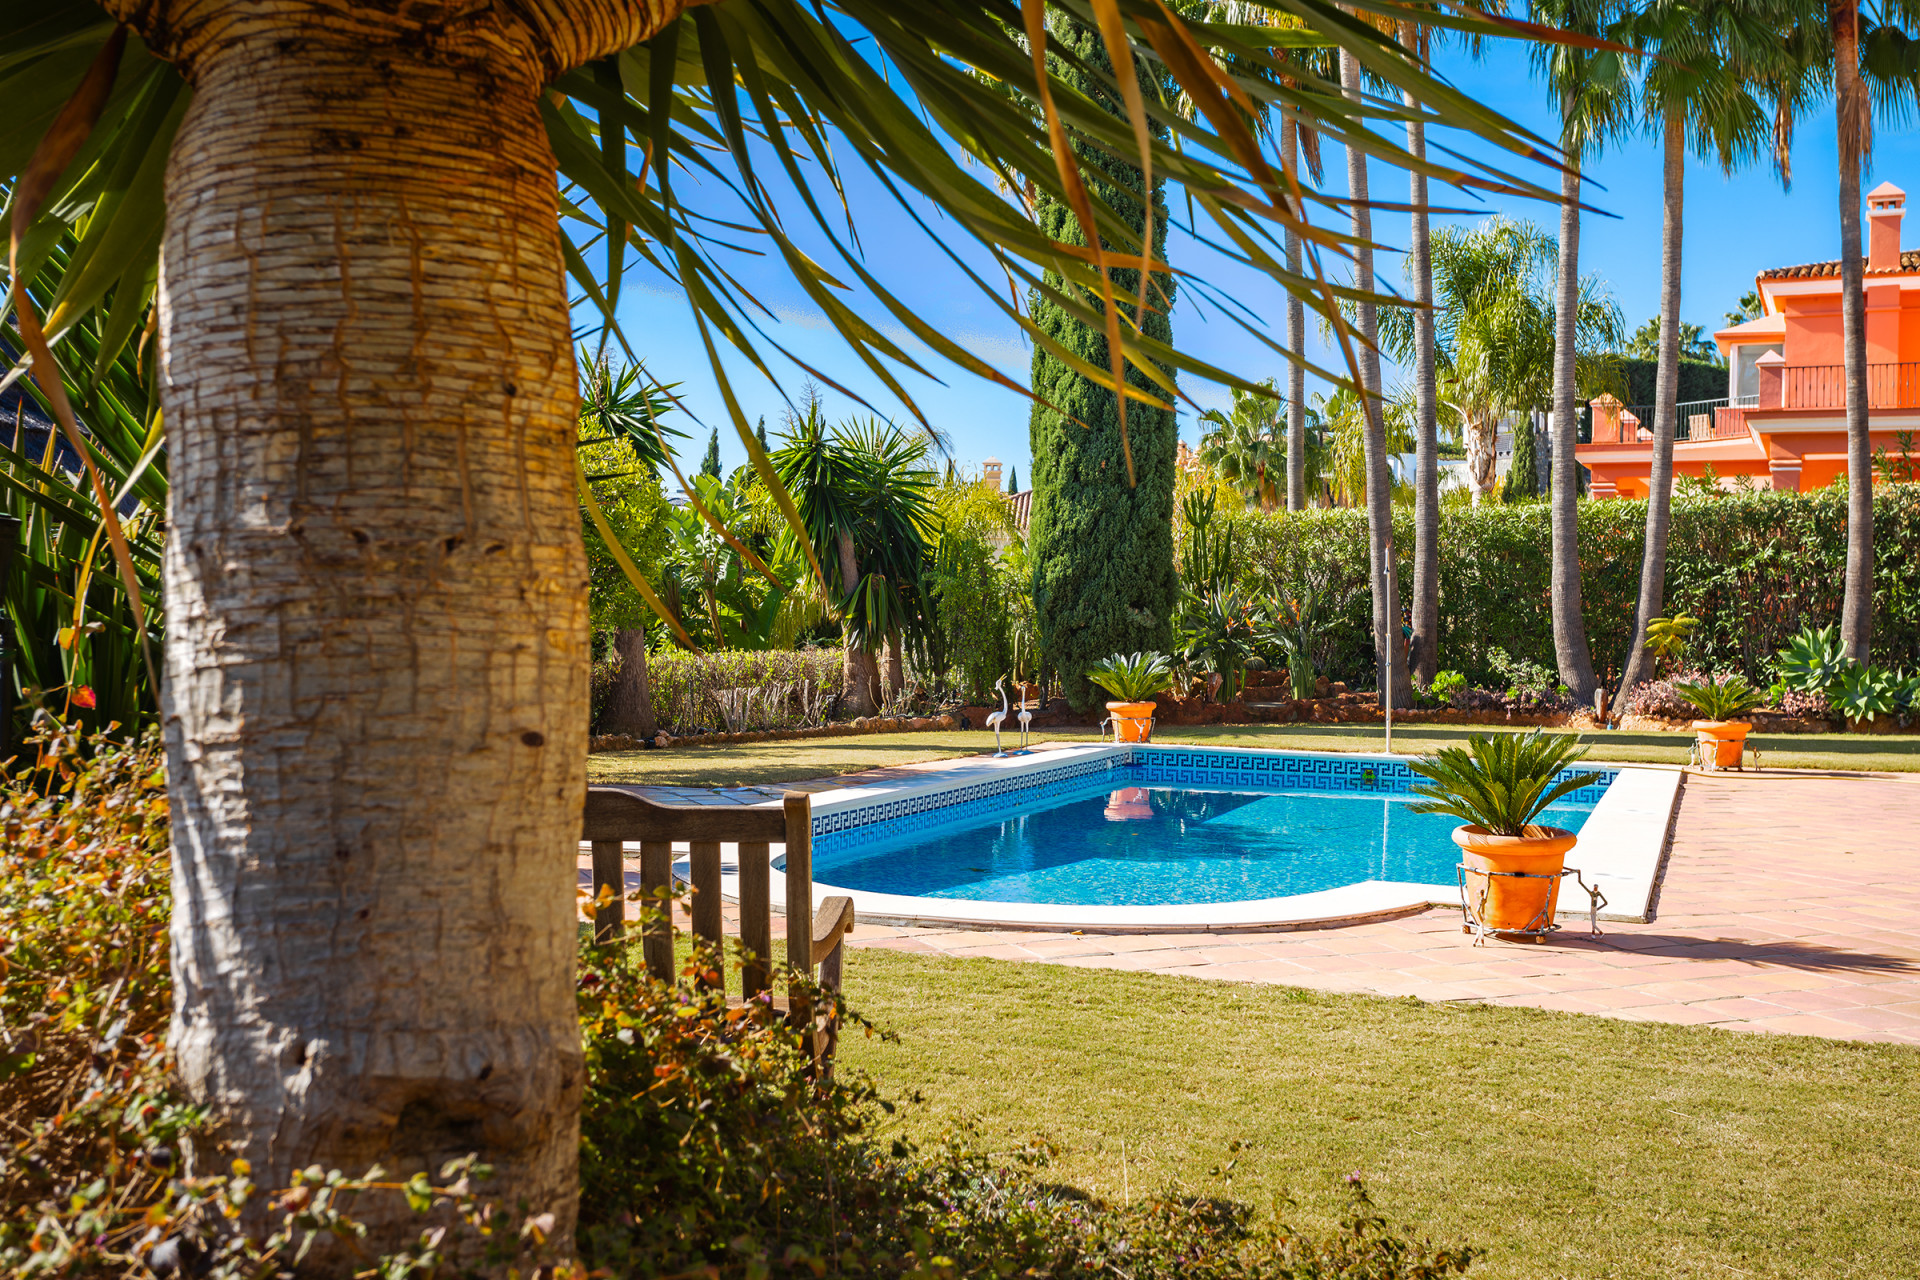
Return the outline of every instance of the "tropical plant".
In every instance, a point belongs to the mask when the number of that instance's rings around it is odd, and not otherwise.
[[[1788,692],[1826,697],[1852,663],[1834,625],[1816,628],[1809,624],[1801,629],[1777,655],[1775,665],[1777,681],[1772,694],[1777,699]]]
[[[1306,576],[1293,591],[1268,602],[1262,639],[1284,656],[1289,675],[1290,692],[1296,700],[1314,697],[1319,671],[1319,651],[1324,643],[1324,618],[1331,593],[1325,584]]]
[[[1136,652],[1129,654],[1114,654],[1088,668],[1087,679],[1107,692],[1116,701],[1134,703],[1144,702],[1171,688],[1174,680],[1171,664],[1165,655],[1151,652]]]
[[[1558,799],[1592,782],[1593,773],[1572,773],[1568,767],[1589,752],[1575,735],[1547,734],[1537,730],[1524,734],[1473,734],[1465,747],[1442,748],[1431,756],[1408,759],[1408,767],[1431,782],[1412,786],[1412,792],[1427,799],[1409,807],[1412,813],[1447,814],[1494,835],[1517,837],[1535,834],[1534,819]]]
[[[1724,721],[1733,720],[1763,703],[1762,694],[1739,675],[1711,678],[1695,683],[1675,680],[1674,689],[1683,700],[1697,711],[1703,720]]]
[[[1677,614],[1671,617],[1659,617],[1649,620],[1645,629],[1643,642],[1646,650],[1656,658],[1670,664],[1679,664],[1684,658],[1689,639],[1699,622],[1697,618],[1684,614]]]
[[[1363,505],[1366,495],[1368,418],[1362,397],[1342,388],[1329,396],[1315,395],[1314,412],[1327,441],[1324,476],[1327,488],[1335,504],[1350,506]],[[1413,451],[1415,441],[1408,403],[1398,398],[1382,407],[1380,432],[1388,455],[1398,456]]]
[[[1451,705],[1456,694],[1466,690],[1468,683],[1463,673],[1451,670],[1444,670],[1436,674],[1428,689],[1428,696],[1436,705],[1446,706]]]
[[[927,576],[927,588],[936,616],[936,643],[929,667],[958,681],[958,695],[971,704],[985,703],[995,680],[1014,670],[1013,637],[1016,600],[1024,594],[1024,583],[1016,582],[1004,563],[998,544],[1011,545],[1019,540],[1008,503],[984,482],[949,482],[941,484],[934,496],[940,533]]]
[[[1229,415],[1212,408],[1201,415],[1201,421],[1212,427],[1202,436],[1197,458],[1262,511],[1271,511],[1282,502],[1282,470],[1286,465],[1282,415],[1287,406],[1267,380],[1264,393],[1233,389],[1232,411]]]
[[[1175,630],[1178,658],[1189,669],[1201,669],[1221,676],[1220,699],[1229,701],[1240,693],[1247,661],[1255,655],[1257,627],[1253,606],[1232,586],[1221,586],[1183,591],[1180,614]]]
[[[1236,59],[1289,71],[1293,44],[1354,46],[1393,93],[1410,86],[1438,127],[1461,127],[1504,156],[1537,157],[1537,143],[1327,0],[1292,0],[1299,36],[1099,2],[1123,98],[1137,62],[1167,68],[1200,107],[1174,144],[1171,110],[1157,94],[1112,111],[1039,5],[975,4],[639,3],[252,5],[161,0],[42,0],[6,7],[0,37],[0,179],[9,182],[14,336],[64,433],[80,437],[61,367],[101,369],[144,344],[161,393],[168,467],[168,727],[176,742],[174,850],[182,883],[248,886],[175,904],[177,1069],[188,1095],[222,1107],[223,1135],[263,1185],[286,1185],[296,1163],[421,1163],[458,1133],[494,1168],[503,1200],[549,1207],[560,1239],[572,1238],[580,1053],[569,962],[576,942],[572,868],[554,852],[577,831],[585,769],[589,632],[578,516],[572,299],[612,317],[627,263],[640,259],[690,310],[638,309],[648,325],[684,323],[700,334],[739,442],[791,526],[803,524],[739,408],[716,335],[763,374],[781,350],[756,323],[764,303],[728,261],[746,232],[887,389],[920,413],[898,375],[927,370],[892,327],[974,374],[1001,375],[886,287],[842,227],[843,155],[853,154],[917,215],[931,208],[958,256],[984,249],[977,296],[1055,356],[1071,354],[1023,289],[1108,337],[1077,375],[1169,408],[1174,376],[1224,373],[1123,320],[1124,270],[1159,270],[1103,165],[1123,155],[1187,190],[1224,239],[1253,247],[1308,220],[1327,195],[1278,180],[1235,102],[1278,103],[1387,163],[1411,163],[1371,106],[1223,69]],[[117,530],[109,482],[88,483],[130,597],[141,571]],[[367,1257],[418,1237],[403,1204],[367,1221]],[[66,232],[75,234],[64,296],[29,296]],[[1329,292],[1253,249],[1247,260],[1324,311]],[[381,1045],[379,1066],[321,1051],[290,1067],[286,1045]],[[1539,195],[1539,187],[1475,160],[1455,180]],[[994,189],[1001,178],[1073,212],[1053,219]],[[1064,607],[1084,585],[1042,574],[1044,610]],[[799,552],[817,579],[835,548],[800,537]],[[1501,32],[1474,12],[1432,11],[1431,21]],[[1170,552],[1163,579],[1129,604],[1172,602]],[[1088,440],[1116,435],[1119,422],[1083,413]],[[488,938],[516,940],[505,963]]]
[[[1905,709],[1909,705],[1911,685],[1907,678],[1888,668],[1850,661],[1825,692],[1829,704],[1851,722],[1860,723],[1882,715],[1891,716]]]

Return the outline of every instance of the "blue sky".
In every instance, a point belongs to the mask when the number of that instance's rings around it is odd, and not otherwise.
[[[1716,329],[1761,268],[1837,256],[1838,218],[1833,114],[1825,107],[1798,124],[1792,155],[1793,188],[1784,193],[1767,157],[1731,178],[1709,163],[1689,161],[1682,318]],[[868,269],[925,318],[1023,385],[1031,356],[1021,334],[870,177],[849,167],[849,199]],[[1660,159],[1657,139],[1645,133],[1611,145],[1588,163],[1589,203],[1606,212],[1582,220],[1582,269],[1607,281],[1631,328],[1657,313],[1661,246]],[[870,300],[862,312],[920,355],[939,381],[909,373],[900,378],[928,418],[952,437],[955,460],[968,469],[994,455],[1029,477],[1027,400],[926,353]],[[706,426],[720,426],[722,460],[729,468],[744,460],[687,306],[663,279],[630,272],[618,314],[629,340],[657,378],[681,384],[678,394]],[[881,414],[905,419],[906,409],[847,349],[777,262],[741,258],[731,264],[778,318],[767,333],[869,399]],[[1479,63],[1455,56],[1441,70],[1490,106],[1543,135],[1555,133],[1554,114],[1520,44],[1492,45]],[[1285,378],[1280,359],[1232,322],[1196,304],[1190,291],[1175,305],[1174,340],[1204,358],[1248,376]],[[1250,308],[1281,337],[1284,333],[1284,297],[1266,278],[1234,268],[1178,232],[1169,246],[1170,259]],[[1881,123],[1863,192],[1886,178],[1920,195],[1920,138],[1893,123]],[[1509,198],[1481,198],[1434,188],[1434,204],[1470,205],[1476,213],[1446,220],[1470,222],[1496,212],[1532,219],[1552,231],[1558,212],[1550,205]],[[765,414],[771,429],[785,406],[779,390],[736,355],[728,357],[729,377],[750,419]],[[1375,162],[1369,174],[1375,199],[1405,199],[1405,173]],[[1220,386],[1183,378],[1183,389],[1203,406],[1226,405],[1230,395]],[[1406,216],[1381,215],[1375,236],[1389,247],[1405,245]],[[806,375],[769,352],[775,375],[792,395]],[[826,408],[833,419],[869,411],[830,390]],[[957,238],[949,243],[965,259],[998,277],[985,254]],[[1345,157],[1328,148],[1328,183],[1344,191]],[[1383,255],[1377,268],[1384,283],[1402,281],[1398,255]],[[678,425],[698,435],[681,453],[696,464],[707,434],[682,418]],[[1181,438],[1196,442],[1200,433],[1192,409],[1182,407]],[[1920,229],[1908,229],[1905,242],[1920,245]],[[1313,354],[1332,364],[1314,336]]]

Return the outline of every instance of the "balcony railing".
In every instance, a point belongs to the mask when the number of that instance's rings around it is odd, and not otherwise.
[[[1748,434],[1745,419],[1749,397],[1736,403],[1724,398],[1679,403],[1675,442],[1700,442],[1719,439],[1743,438]],[[1645,433],[1650,441],[1655,412],[1654,405],[1629,406],[1622,414],[1624,429],[1628,413],[1638,420],[1638,426],[1628,438],[1629,442],[1640,433]]]
[[[1843,409],[1848,402],[1844,365],[1821,366],[1785,366],[1780,368],[1780,407],[1788,409]],[[1866,384],[1868,407],[1874,409],[1920,409],[1920,362],[1868,364]],[[1768,400],[1764,384],[1761,400]]]

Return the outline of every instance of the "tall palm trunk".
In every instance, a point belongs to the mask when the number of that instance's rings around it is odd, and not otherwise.
[[[1410,700],[1405,648],[1401,645],[1397,561],[1394,550],[1391,499],[1391,474],[1386,448],[1376,308],[1368,302],[1357,306],[1360,343],[1358,358],[1365,421],[1364,452],[1375,646],[1387,673],[1380,694],[1382,705],[1406,705]],[[1355,249],[1357,287],[1370,290],[1375,287],[1366,159],[1358,147],[1347,148],[1349,193]],[[1361,96],[1358,61],[1345,51],[1340,54],[1341,83],[1350,98]]]
[[[1416,424],[1415,499],[1410,661],[1413,680],[1425,689],[1438,672],[1439,592],[1439,521],[1436,364],[1432,265],[1425,175],[1415,170],[1410,176],[1411,223],[1409,241],[1409,265],[1413,278],[1416,308],[1414,312]],[[1408,150],[1418,161],[1425,158],[1424,124],[1408,123]],[[1406,28],[1409,46],[1415,42],[1418,29],[1410,24]],[[1409,108],[1417,105],[1411,92],[1405,96]]]
[[[1551,583],[1552,623],[1559,676],[1579,703],[1592,704],[1595,682],[1582,613],[1582,597],[1578,547],[1578,501],[1576,353],[1581,178],[1579,153],[1569,138],[1566,146],[1566,167],[1563,174],[1555,322],[1553,462]]]
[[[657,733],[657,723],[651,701],[646,631],[642,629],[622,629],[615,633],[614,647],[618,662],[618,669],[608,702],[600,718],[602,732],[649,739]]]
[[[1645,543],[1634,634],[1616,705],[1622,705],[1635,686],[1651,676],[1651,660],[1645,643],[1648,624],[1664,610],[1664,580],[1671,511],[1673,455],[1677,429],[1678,366],[1683,230],[1685,120],[1676,112],[1670,112],[1664,123],[1663,190],[1663,241],[1660,338],[1656,378],[1656,397]]]
[[[1304,304],[1296,292],[1289,289],[1286,307],[1287,345],[1293,356],[1288,369],[1287,412],[1287,510],[1295,512],[1303,510],[1308,506],[1306,475],[1306,423],[1304,349],[1306,338]],[[1284,167],[1289,175],[1297,174],[1299,151],[1298,125],[1292,111],[1282,114],[1282,147]],[[1289,228],[1286,234],[1287,269],[1297,277],[1303,272],[1303,238],[1297,229]]]
[[[473,1152],[497,1171],[482,1194],[555,1212],[554,1239],[573,1234],[582,1056],[575,1010],[575,854],[583,800],[588,701],[585,566],[573,479],[576,385],[557,225],[555,170],[536,104],[548,76],[649,36],[660,20],[607,3],[544,11],[540,40],[505,17],[449,22],[431,6],[356,6],[350,26],[320,2],[261,0],[238,22],[229,6],[127,0],[116,5],[195,86],[170,162],[158,331],[172,482],[164,566],[169,632],[165,702],[174,857],[172,1042],[184,1088],[216,1111],[259,1186],[279,1187],[307,1165],[409,1174]],[[368,1222],[367,1257],[402,1246],[421,1224],[397,1197],[369,1197],[354,1208]]]
[[[859,645],[849,629],[843,641],[844,698],[847,712],[854,717],[872,715],[878,710],[880,695],[879,669],[875,654]],[[836,535],[844,595],[850,596],[859,584],[861,577],[852,535],[844,531]]]
[[[1830,9],[1835,51],[1836,114],[1840,168],[1841,278],[1849,492],[1847,552],[1841,630],[1842,645],[1853,660],[1864,663],[1869,659],[1873,617],[1873,537],[1872,472],[1867,385],[1865,304],[1860,222],[1860,169],[1869,141],[1871,107],[1859,75],[1858,0],[1835,0]]]
[[[887,636],[887,646],[886,693],[890,700],[898,698],[905,684],[902,640],[899,632],[893,632]]]

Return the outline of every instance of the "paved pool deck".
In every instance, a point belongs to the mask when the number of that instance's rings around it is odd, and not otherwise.
[[[1477,946],[1461,931],[1458,909],[1438,908],[1388,921],[1321,929],[1266,933],[1115,935],[856,926],[853,947],[1153,972],[1374,994],[1528,1006],[1636,1020],[1708,1025],[1727,1029],[1920,1044],[1920,776],[1769,771],[1745,775],[1687,773],[1666,864],[1649,923],[1605,923],[1598,939],[1571,925],[1545,944],[1493,941]],[[719,803],[750,803],[765,796],[736,793]],[[848,785],[845,777],[805,786],[810,790]],[[661,794],[659,799],[684,803],[693,797]]]

